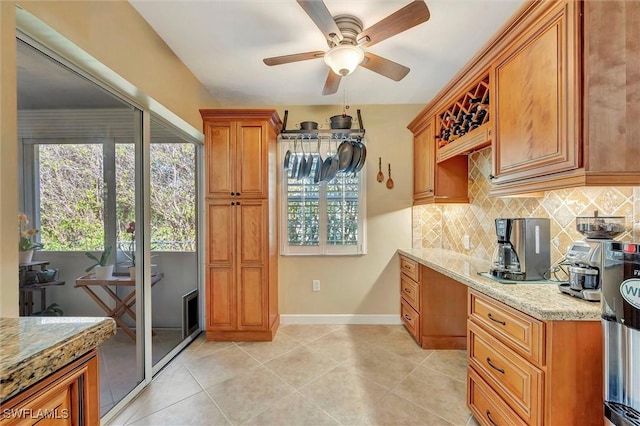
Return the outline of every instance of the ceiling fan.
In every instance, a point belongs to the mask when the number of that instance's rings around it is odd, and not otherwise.
[[[399,82],[411,69],[402,65],[364,50],[363,47],[369,47],[426,21],[431,17],[426,3],[422,0],[417,0],[398,10],[367,29],[362,30],[362,23],[357,17],[350,15],[344,15],[332,16],[322,0],[296,0],[326,37],[330,49],[326,51],[315,51],[267,58],[263,60],[266,65],[271,66],[312,59],[323,58],[325,62],[330,68],[322,94],[327,95],[336,93],[342,77],[351,73],[360,65],[372,71]]]

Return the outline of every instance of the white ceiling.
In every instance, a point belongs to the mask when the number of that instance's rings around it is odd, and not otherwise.
[[[426,104],[522,4],[524,0],[426,0],[431,16],[430,20],[379,43],[366,50],[409,67],[412,71],[399,83],[360,67],[341,82],[336,94],[325,96],[320,95],[329,71],[322,59],[317,59],[269,67],[262,62],[262,58],[328,49],[324,36],[295,0],[129,0],[133,6],[219,102],[221,106],[300,105],[336,105],[345,102],[353,105],[372,104]],[[325,4],[332,15],[350,14],[360,18],[365,29],[406,5],[411,0],[326,0]]]

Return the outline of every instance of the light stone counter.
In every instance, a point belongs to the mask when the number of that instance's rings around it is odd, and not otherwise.
[[[561,293],[555,283],[543,284],[504,284],[479,275],[478,272],[488,272],[492,262],[471,257],[452,251],[440,249],[398,249],[399,253],[464,284],[471,288],[541,320],[582,320],[599,321],[601,312],[600,303],[584,301]]]
[[[23,317],[19,318],[0,318],[0,403],[15,395],[88,352],[116,333],[115,321],[108,317]]]

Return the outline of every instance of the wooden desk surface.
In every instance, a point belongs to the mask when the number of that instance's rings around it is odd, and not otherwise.
[[[79,277],[75,282],[75,287],[86,286],[135,286],[135,280],[132,280],[128,274],[121,274],[115,273],[110,280],[98,280],[94,278],[93,274],[89,274]],[[162,279],[164,275],[163,273],[154,273],[151,277],[151,283],[153,285]]]

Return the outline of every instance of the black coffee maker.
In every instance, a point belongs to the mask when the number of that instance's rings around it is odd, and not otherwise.
[[[496,218],[495,223],[497,245],[494,255],[490,274],[497,279],[520,281],[533,280],[543,280],[545,273],[550,269],[550,220],[546,218]]]

